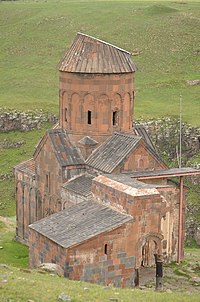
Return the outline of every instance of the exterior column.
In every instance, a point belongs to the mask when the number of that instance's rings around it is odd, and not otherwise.
[[[162,290],[162,286],[163,270],[163,259],[162,255],[157,254],[153,255],[155,256],[156,270],[156,285],[155,290],[160,291],[158,290]]]

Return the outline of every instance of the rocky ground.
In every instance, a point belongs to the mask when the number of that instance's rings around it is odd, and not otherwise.
[[[200,259],[195,259],[189,262],[186,266],[180,265],[180,269],[176,264],[172,265],[164,266],[163,273],[163,291],[170,293],[176,292],[199,293],[200,295],[200,277],[197,272],[198,269],[200,273]],[[140,284],[140,289],[145,290],[151,290],[149,291],[155,290],[155,267],[149,268],[143,268],[141,273]],[[185,257],[191,256],[191,253],[186,253]]]

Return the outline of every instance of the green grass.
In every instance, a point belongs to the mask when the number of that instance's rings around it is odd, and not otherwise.
[[[16,210],[15,191],[15,184],[13,179],[10,180],[0,181],[0,215],[3,216],[13,216],[16,214]]]
[[[6,133],[0,133],[0,141],[4,141],[5,139],[9,141],[24,141],[24,144],[18,148],[0,149],[0,176],[5,174],[13,176],[13,167],[17,164],[32,157],[35,149],[35,147],[39,140],[44,134],[46,130],[53,126],[48,123],[44,123],[40,130],[36,129],[28,132],[14,131]],[[0,182],[0,216],[11,216],[15,215],[15,186],[13,178]]]
[[[146,118],[170,115],[176,116],[178,114],[179,94],[183,95],[183,118],[195,125],[200,125],[200,111],[199,88],[185,86],[185,80],[198,79],[198,64],[199,56],[192,53],[199,48],[199,29],[200,5],[199,1],[89,1],[68,1],[50,0],[48,1],[9,1],[0,3],[0,68],[1,72],[0,95],[0,107],[6,107],[22,110],[41,108],[56,113],[58,112],[58,78],[57,65],[63,54],[73,40],[77,31],[80,31],[104,40],[130,51],[140,50],[142,54],[132,57],[138,68],[136,75],[136,117],[142,116]]]
[[[196,295],[184,293],[173,293],[173,294],[142,291],[141,290],[121,289],[110,287],[106,289],[101,286],[94,285],[82,282],[76,282],[46,274],[40,274],[37,272],[32,271],[31,273],[24,272],[12,267],[6,269],[0,268],[0,273],[6,275],[8,282],[2,285],[0,294],[1,302],[5,302],[9,301],[16,302],[26,302],[31,299],[35,302],[51,302],[58,301],[58,296],[62,293],[64,293],[72,298],[72,302],[98,302],[111,301],[111,298],[116,299],[121,302],[130,302],[134,301],[137,302],[141,301],[164,302],[170,301],[171,302],[189,302],[195,302],[199,301],[199,295]]]
[[[41,137],[43,137],[44,134],[46,130],[52,127],[52,124],[48,123],[44,123],[41,128],[26,132],[18,131],[13,131],[5,133],[0,133],[0,141],[4,141],[5,140],[13,142],[22,141],[25,143],[18,148],[10,148],[0,149],[0,174],[5,174],[5,173],[9,174],[12,173],[13,167],[18,163],[19,163],[24,160],[31,158],[33,155],[36,145]]]
[[[173,292],[173,294],[154,292],[153,288],[148,291],[143,291],[135,289],[122,289],[111,287],[106,288],[100,285],[95,285],[88,283],[71,281],[62,277],[48,274],[40,271],[41,270],[28,270],[28,248],[25,246],[13,240],[14,234],[15,221],[13,217],[3,222],[0,221],[0,233],[1,231],[0,244],[0,298],[0,302],[6,302],[10,301],[15,302],[26,302],[31,299],[35,302],[57,301],[59,294],[64,293],[70,296],[74,302],[102,302],[111,301],[110,298],[117,298],[119,302],[146,301],[165,302],[170,301],[174,302],[177,301],[184,302],[189,301],[194,302],[199,301],[199,295],[193,293],[187,294],[180,288],[180,292]],[[197,261],[199,258],[200,252],[200,248],[186,248],[186,258],[181,265],[173,264],[169,265],[174,269],[174,277],[170,274],[170,278],[175,278],[176,275],[176,282],[179,282],[178,277],[180,275],[189,278],[185,272],[187,272],[187,266],[189,263],[197,269]],[[166,273],[164,277],[168,278]],[[194,274],[198,276],[198,272]]]
[[[142,54],[132,57],[138,68],[136,75],[136,105],[135,114],[137,118],[141,116],[145,118],[166,116],[178,116],[179,106],[179,94],[183,94],[183,118],[194,125],[200,125],[200,112],[199,87],[189,87],[185,85],[185,80],[198,79],[197,69],[198,57],[192,53],[198,49],[200,6],[199,1],[127,1],[123,0],[107,1],[97,0],[93,1],[42,0],[38,1],[0,1],[0,107],[13,108],[21,111],[40,109],[54,113],[58,113],[58,78],[57,65],[62,56],[73,40],[77,30],[109,42],[130,51],[140,50]],[[118,298],[120,302],[139,301],[192,301],[199,301],[199,296],[191,294],[175,293],[171,294],[140,291],[131,289],[122,290],[111,287],[107,289],[103,287],[81,282],[75,282],[62,278],[50,276],[49,274],[40,274],[36,271],[28,273],[19,269],[28,267],[28,248],[13,240],[14,231],[6,227],[5,223],[0,221],[0,262],[10,265],[8,268],[0,266],[0,302],[13,302],[33,300],[34,302],[57,301],[58,295],[63,292],[72,297],[72,301],[91,302],[110,301],[110,298]],[[42,129],[29,132],[22,132],[18,131],[0,134],[0,141],[4,140],[19,141],[24,140],[25,144],[19,148],[5,149],[0,149],[0,174],[12,174],[12,168],[18,163],[31,157],[35,146],[46,130],[51,125],[45,124]],[[14,179],[0,181],[0,216],[15,216]],[[199,249],[186,249],[187,253],[192,260],[196,251],[195,257],[199,260]],[[199,156],[193,159],[199,161]],[[7,283],[1,282],[5,278]],[[188,260],[182,266],[187,265]]]
[[[12,232],[1,232],[0,242],[0,246],[3,247],[0,251],[0,263],[3,263],[7,265],[11,265],[11,266],[24,268],[28,267],[28,247],[14,240],[14,233]]]

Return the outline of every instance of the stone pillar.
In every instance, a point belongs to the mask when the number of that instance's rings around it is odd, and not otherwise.
[[[156,271],[156,285],[155,290],[159,291],[162,290],[162,285],[163,269],[163,256],[159,254],[155,254],[154,257],[155,255]]]

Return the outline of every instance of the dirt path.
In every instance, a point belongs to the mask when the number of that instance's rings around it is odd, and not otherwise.
[[[16,218],[15,216],[11,217],[6,217],[0,216],[0,221],[1,221],[5,224],[6,228],[5,231],[9,231],[10,232],[15,231],[16,225]]]
[[[194,269],[196,261],[196,260],[193,262],[188,263],[187,267],[176,267],[164,266],[163,269],[163,290],[168,292],[170,293],[175,291],[193,293],[199,293],[200,295],[200,278],[196,273]],[[155,274],[155,267],[145,267],[147,268],[142,267],[139,274],[140,278],[140,288],[144,290],[155,290],[155,283],[156,279]]]

